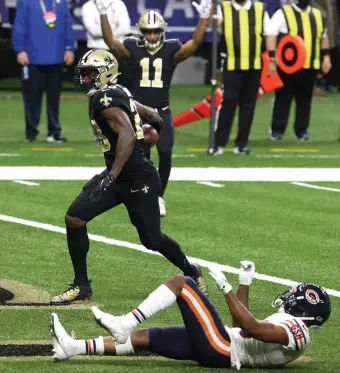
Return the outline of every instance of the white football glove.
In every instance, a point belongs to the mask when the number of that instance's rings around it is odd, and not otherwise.
[[[212,6],[211,0],[201,0],[199,4],[194,1],[192,4],[196,9],[198,12],[200,16],[200,18],[209,18],[211,9],[211,4]]]
[[[245,285],[250,286],[254,277],[255,273],[255,263],[251,261],[245,260],[240,262],[240,269],[241,271],[239,275],[239,284],[241,285]]]
[[[211,267],[210,269],[209,267],[209,272],[210,276],[214,279],[218,287],[223,294],[225,294],[229,293],[232,289],[232,287],[226,278],[223,272],[217,268]]]
[[[107,12],[107,10],[110,6],[115,0],[92,0],[95,4],[98,10],[101,15],[105,15]]]

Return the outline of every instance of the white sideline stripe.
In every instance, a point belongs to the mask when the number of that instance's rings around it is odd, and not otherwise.
[[[27,181],[21,180],[15,180],[12,182],[19,184],[21,184],[29,186],[38,186],[41,184],[34,182]]]
[[[163,256],[160,253],[148,250],[143,246],[141,245],[109,238],[97,235],[89,234],[89,240],[127,248],[153,255]],[[66,234],[66,229],[61,227],[56,226],[49,224],[32,221],[0,214],[0,220],[32,227],[54,232]],[[203,267],[214,267],[228,273],[239,274],[240,270],[234,267],[213,262],[202,259],[187,256],[190,261],[197,263]],[[254,277],[259,280],[265,281],[288,286],[295,286],[304,281],[298,282],[286,279],[284,279],[268,275],[256,273]],[[340,297],[340,291],[326,288],[327,293],[336,297]]]
[[[220,188],[224,187],[224,185],[222,184],[215,183],[208,181],[197,181],[197,184],[206,185],[211,187]]]
[[[272,182],[291,182],[295,181],[304,182],[340,182],[340,168],[263,168],[259,167],[249,168],[225,168],[211,167],[205,168],[183,167],[175,168],[171,170],[170,180],[179,181],[229,181]],[[27,166],[23,167],[19,166],[2,166],[0,169],[0,180],[88,180],[96,174],[102,172],[105,167],[54,167],[40,166],[42,167]]]
[[[298,182],[292,182],[291,184],[303,187],[305,187],[313,189],[329,191],[334,192],[340,192],[340,189],[328,187],[319,186],[311,184],[304,183]]]
[[[20,155],[21,154],[15,153],[0,153],[0,157],[19,157]]]
[[[295,154],[258,154],[254,155],[255,158],[259,158],[278,159],[338,159],[340,158],[340,154],[335,155],[333,154],[328,154],[330,155],[324,154],[299,154],[293,153]]]

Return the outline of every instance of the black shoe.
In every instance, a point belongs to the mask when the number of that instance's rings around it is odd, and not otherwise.
[[[14,294],[14,293],[9,290],[4,288],[0,286],[0,304],[4,304],[9,301],[13,299],[15,295]]]
[[[93,291],[89,282],[89,285],[85,286],[74,283],[75,284],[70,284],[68,289],[64,292],[61,294],[54,297],[50,302],[51,304],[56,305],[63,305],[78,301],[83,301],[89,299],[90,299],[93,294]]]
[[[298,136],[296,136],[296,139],[299,141],[307,141],[309,140],[309,136],[308,132],[303,133],[302,135]]]
[[[281,141],[283,139],[283,135],[279,133],[271,133],[270,135],[270,139],[273,141]]]
[[[233,151],[234,154],[244,154],[249,155],[250,153],[250,149],[246,146],[235,146],[234,150]]]
[[[203,277],[203,276],[200,265],[196,263],[192,264],[192,266],[195,269],[196,275],[192,277],[197,284],[200,289],[207,297],[209,296],[208,292],[208,288],[205,280]]]
[[[36,138],[34,137],[26,137],[25,139],[25,143],[32,143],[36,141]]]
[[[63,143],[67,142],[67,139],[64,137],[60,135],[49,135],[47,138],[47,142],[50,143]]]

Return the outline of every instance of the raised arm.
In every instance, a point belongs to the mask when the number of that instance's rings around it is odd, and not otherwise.
[[[200,16],[200,19],[196,28],[193,35],[192,39],[187,42],[179,49],[175,55],[175,59],[176,63],[182,62],[191,56],[196,52],[203,41],[210,14],[211,8],[211,0],[201,0],[200,6],[195,2],[193,2],[193,5],[197,10]]]
[[[232,288],[221,270],[214,268],[210,268],[210,275],[213,277],[222,293],[224,294],[228,307],[233,318],[237,324],[248,336],[267,343],[275,343],[288,346],[289,342],[288,334],[283,327],[279,325],[275,325],[265,321],[260,321],[255,318],[241,302],[235,294],[233,293]]]
[[[112,2],[112,0],[94,0],[100,14],[101,28],[104,40],[107,45],[116,58],[119,59],[129,58],[130,54],[129,50],[117,39],[114,36],[106,13],[108,8]]]
[[[144,122],[149,124],[156,129],[156,130],[159,134],[163,124],[163,120],[162,119],[155,109],[143,105],[136,101],[134,101],[139,115]]]
[[[245,308],[249,310],[249,289],[255,274],[255,265],[253,262],[249,261],[241,261],[240,266],[239,282],[239,286],[236,294],[241,303],[243,304]],[[232,322],[232,326],[235,327],[239,327],[239,325],[235,319],[233,317]]]

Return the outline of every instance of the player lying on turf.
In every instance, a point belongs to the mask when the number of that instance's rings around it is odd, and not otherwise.
[[[87,271],[87,254],[89,250],[89,240],[87,232],[87,223],[101,214],[123,203],[127,210],[132,224],[136,227],[141,242],[147,249],[159,252],[188,276],[192,276],[205,292],[207,290],[198,265],[190,264],[177,242],[162,232],[160,225],[160,212],[158,202],[160,191],[160,181],[158,172],[151,161],[145,158],[142,143],[144,135],[141,121],[149,123],[159,131],[161,127],[162,120],[155,110],[140,104],[133,99],[129,91],[124,87],[117,84],[118,68],[118,63],[115,57],[109,52],[102,50],[89,50],[80,60],[75,70],[75,81],[79,90],[93,97],[92,106],[91,123],[98,138],[103,152],[106,168],[101,174],[95,176],[85,184],[81,192],[67,210],[65,218],[68,246],[75,275],[73,284],[62,293],[51,300],[51,304],[64,304],[89,298],[93,293]]]
[[[238,368],[242,367],[262,368],[281,367],[302,355],[310,343],[308,327],[319,327],[330,317],[331,307],[328,295],[320,286],[310,283],[303,283],[284,292],[273,303],[280,311],[261,321],[256,319],[248,310],[249,287],[255,273],[255,267],[252,262],[244,261],[241,266],[237,296],[233,293],[232,288],[225,276],[219,269],[211,269],[210,273],[223,293],[233,319],[233,327],[224,326],[214,306],[191,278],[182,276],[174,277],[151,293],[148,298],[130,313],[117,317],[101,311],[96,307],[92,307],[92,311],[98,323],[106,329],[113,337],[84,340],[74,340],[66,332],[55,313],[51,316],[51,332],[55,359],[62,360],[78,355],[132,355],[139,350],[146,350],[168,358],[183,360],[193,360],[204,366],[211,367]],[[175,303],[177,301],[185,326],[154,327],[149,329],[133,330],[142,322]]]

